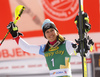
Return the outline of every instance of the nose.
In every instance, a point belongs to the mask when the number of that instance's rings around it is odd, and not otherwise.
[[[49,35],[52,35],[53,33],[53,31],[51,31],[50,30]]]

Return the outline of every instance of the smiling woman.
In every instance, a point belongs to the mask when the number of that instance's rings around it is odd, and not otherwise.
[[[52,42],[56,40],[58,38],[56,38],[58,34],[56,30],[52,28],[47,30],[46,29],[45,36],[49,41],[50,42]]]
[[[55,43],[56,42],[57,38],[56,38],[58,35],[58,31],[54,23],[48,19],[46,19],[43,24],[42,27],[43,33],[46,39],[47,37],[48,41],[52,43],[53,42]],[[54,41],[55,41],[55,42],[54,42]]]
[[[10,32],[12,36],[14,36],[13,38],[15,39],[17,43],[23,51],[30,53],[39,54],[44,56],[46,60],[48,67],[50,71],[50,77],[72,77],[70,63],[71,57],[73,53],[77,53],[75,51],[77,48],[77,44],[74,45],[76,45],[76,48],[72,46],[75,44],[71,41],[67,40],[65,40],[65,38],[60,34],[59,34],[58,30],[53,22],[49,19],[45,19],[42,26],[42,30],[45,38],[47,39],[47,43],[42,45],[30,45],[21,38],[19,34],[18,30],[14,31],[13,30],[14,27],[18,27],[15,24],[11,23],[9,23],[8,27],[9,25],[9,28],[13,31],[11,32]]]

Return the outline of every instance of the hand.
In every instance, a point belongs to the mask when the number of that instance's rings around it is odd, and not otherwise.
[[[12,22],[10,22],[7,27],[7,30],[8,28],[13,38],[15,38],[19,36],[19,35],[23,35],[23,34],[18,32],[18,27]]]
[[[82,17],[84,29],[84,32],[89,32],[91,28],[91,25],[89,23],[89,18],[87,14],[87,13],[82,12]],[[75,19],[75,24],[77,25],[78,31],[79,29],[79,24],[80,26],[79,21],[79,15],[77,15]]]

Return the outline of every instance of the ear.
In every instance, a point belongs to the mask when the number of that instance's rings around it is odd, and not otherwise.
[[[57,37],[59,35],[58,31],[57,33]]]

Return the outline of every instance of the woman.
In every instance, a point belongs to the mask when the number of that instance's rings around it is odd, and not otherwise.
[[[72,45],[73,45],[73,42],[68,40],[67,39],[66,41],[64,37],[60,35],[54,23],[48,19],[46,19],[43,23],[42,28],[44,36],[48,41],[47,44],[41,45],[40,46],[34,45],[30,45],[25,42],[19,35],[23,35],[22,34],[18,32],[18,27],[16,25],[15,26],[13,22],[10,22],[8,26],[6,27],[11,30],[10,32],[13,37],[13,39],[14,37],[17,43],[21,48],[23,50],[27,52],[32,53],[43,55],[45,56],[47,64],[49,68],[50,72],[50,76],[53,77],[72,77],[70,63],[70,61],[72,53],[74,53],[75,50]]]

